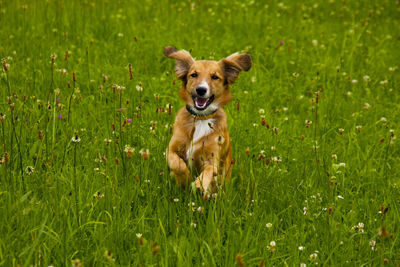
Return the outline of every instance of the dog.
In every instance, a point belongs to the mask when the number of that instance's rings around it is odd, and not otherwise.
[[[175,178],[178,184],[185,188],[192,181],[191,176],[196,176],[195,185],[202,193],[205,200],[218,190],[218,186],[229,180],[232,172],[232,148],[227,123],[227,116],[222,107],[231,101],[230,87],[238,77],[241,71],[248,71],[252,65],[252,60],[249,54],[243,54],[235,53],[219,61],[195,60],[186,50],[178,50],[172,46],[166,46],[163,51],[165,56],[176,60],[175,73],[182,83],[179,95],[186,105],[179,110],[175,119],[172,137],[167,150],[167,160],[171,176]]]

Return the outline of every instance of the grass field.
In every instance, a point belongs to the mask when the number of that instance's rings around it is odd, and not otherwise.
[[[329,266],[400,265],[400,153],[398,135],[400,123],[400,3],[396,1],[227,1],[86,1],[44,1],[0,0],[0,57],[2,61],[0,88],[0,266],[260,266],[300,266],[322,264]],[[183,104],[177,96],[180,85],[173,74],[174,62],[163,55],[162,50],[167,44],[188,50],[198,59],[219,59],[238,51],[250,53],[254,64],[250,71],[242,74],[232,88],[233,100],[226,108],[235,162],[231,180],[219,193],[215,200],[206,202],[195,192],[182,190],[169,175],[164,153],[170,139],[175,114]]]

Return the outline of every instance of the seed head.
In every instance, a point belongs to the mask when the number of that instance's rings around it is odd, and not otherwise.
[[[134,79],[133,78],[132,66],[133,65],[129,64],[129,72],[130,80]]]

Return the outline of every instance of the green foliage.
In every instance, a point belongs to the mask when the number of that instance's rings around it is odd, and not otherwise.
[[[0,266],[69,266],[114,266],[232,266],[238,263],[256,267],[263,258],[266,265],[324,264],[330,266],[400,264],[400,216],[399,212],[400,152],[396,135],[399,130],[400,4],[396,1],[285,1],[153,1],[14,1],[0,0],[0,56],[3,66],[0,85],[1,140],[0,147]],[[196,192],[179,188],[169,176],[165,155],[175,114],[182,105],[177,92],[180,86],[173,74],[174,62],[164,57],[162,50],[167,44],[190,51],[198,59],[219,59],[237,51],[251,53],[254,65],[249,72],[243,73],[232,88],[233,102],[226,107],[235,162],[231,181],[222,188],[214,201],[204,202]],[[129,63],[132,67],[133,80],[129,74]]]

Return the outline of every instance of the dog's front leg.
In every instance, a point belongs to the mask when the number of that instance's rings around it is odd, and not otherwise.
[[[213,192],[214,194],[217,190],[217,175],[218,173],[217,168],[217,164],[208,164],[210,165],[206,165],[202,172],[197,178],[195,182],[196,187],[202,191],[203,191],[204,196],[203,194],[204,199],[208,199]]]
[[[190,172],[186,164],[182,158],[175,152],[173,151],[169,151],[168,154],[168,164],[170,168],[170,172],[171,176],[175,178],[178,184],[185,188],[186,185],[190,179]]]

